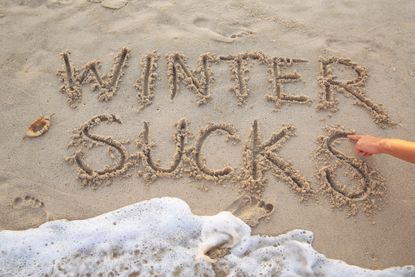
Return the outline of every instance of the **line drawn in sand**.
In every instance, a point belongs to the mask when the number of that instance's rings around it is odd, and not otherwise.
[[[140,64],[142,72],[140,78],[137,79],[135,86],[138,92],[137,95],[137,100],[140,106],[140,110],[151,104],[154,97],[154,93],[155,85],[157,78],[157,74],[158,62],[160,55],[156,51],[152,51],[152,52],[144,56],[143,57]]]
[[[124,47],[118,54],[114,57],[113,66],[109,74],[106,74],[101,77],[98,71],[100,67],[100,61],[93,61],[89,62],[86,66],[87,70],[90,70],[94,78],[95,83],[94,90],[98,90],[98,101],[107,101],[111,100],[116,93],[118,89],[118,85],[121,79],[124,74],[123,70],[126,65],[128,58],[130,50]]]
[[[249,78],[247,75],[249,72],[248,64],[249,60],[257,60],[261,64],[267,64],[267,58],[265,54],[261,52],[257,51],[258,52],[252,52],[240,53],[236,55],[224,55],[218,56],[218,60],[222,61],[229,62],[229,65],[231,73],[231,79],[234,83],[234,86],[229,90],[234,93],[238,101],[238,105],[242,105],[246,103],[247,99],[249,96],[249,91],[248,84]]]
[[[179,90],[180,82],[184,83],[187,88],[197,96],[197,103],[200,105],[205,104],[211,98],[210,89],[210,84],[214,82],[213,72],[211,69],[211,64],[217,60],[214,55],[210,53],[203,54],[199,57],[196,70],[191,70],[186,63],[187,59],[184,55],[177,53],[172,53],[166,56],[167,64],[167,71],[169,83],[171,100],[175,98]]]
[[[355,215],[361,206],[366,214],[370,215],[376,210],[381,208],[383,204],[386,191],[384,180],[380,173],[361,160],[347,156],[343,153],[335,148],[333,145],[341,139],[346,139],[347,135],[355,132],[348,130],[341,126],[330,127],[330,126],[325,128],[326,135],[320,136],[317,140],[318,148],[315,153],[315,157],[321,166],[316,172],[316,176],[319,181],[321,192],[328,196],[332,207],[339,208],[345,206],[348,208],[348,215]],[[350,188],[352,185],[340,185],[336,180],[336,171],[340,166],[345,167],[350,178],[356,181],[360,185]],[[333,158],[336,158],[335,162],[329,163]]]
[[[273,102],[276,108],[280,108],[282,104],[287,103],[293,103],[304,104],[312,102],[309,97],[302,95],[290,95],[283,91],[283,83],[293,82],[297,82],[301,79],[301,75],[295,71],[291,73],[283,73],[282,68],[291,66],[296,63],[304,63],[308,61],[300,59],[282,58],[275,57],[268,60],[268,73],[270,76],[269,82],[272,84],[272,93],[265,96],[265,99],[270,102]]]
[[[373,118],[376,124],[383,128],[389,125],[394,125],[389,114],[383,106],[382,104],[377,104],[367,97],[364,88],[366,82],[368,78],[368,73],[366,68],[351,61],[350,59],[334,57],[330,57],[326,58],[320,57],[319,61],[321,66],[318,80],[320,87],[320,96],[319,103],[316,110],[329,110],[333,112],[338,111],[338,101],[336,97],[336,92],[340,92],[346,96],[351,96],[356,100],[354,104],[361,106],[368,110]],[[337,76],[333,74],[333,66],[338,64],[346,66],[355,72],[357,76],[355,79],[342,81],[336,80]]]
[[[101,115],[95,116],[85,123],[80,128],[73,130],[72,140],[69,146],[72,147],[80,147],[81,149],[77,150],[73,155],[65,157],[65,160],[72,164],[76,163],[79,168],[78,173],[78,177],[84,185],[90,185],[95,187],[118,176],[124,175],[130,167],[136,164],[138,156],[136,155],[128,155],[127,151],[122,142],[116,140],[108,136],[90,134],[89,131],[103,122],[110,123],[116,123],[121,124],[121,120],[114,115],[110,114],[111,115]],[[83,151],[84,148],[91,148],[98,145],[106,145],[115,149],[115,153],[118,155],[118,160],[114,166],[108,166],[102,170],[95,170],[91,168],[84,162],[83,158],[85,154]],[[108,152],[113,159],[114,156],[114,150]]]
[[[236,128],[230,124],[226,124],[210,123],[205,127],[199,130],[199,136],[194,147],[188,150],[189,156],[193,157],[193,159],[189,159],[190,167],[192,168],[190,171],[190,176],[199,179],[212,180],[218,183],[228,178],[233,178],[232,174],[235,172],[234,168],[227,165],[221,169],[212,169],[207,167],[205,159],[202,153],[202,147],[206,139],[212,134],[216,132],[217,133],[226,135],[226,141],[229,141],[235,144],[240,141],[239,137],[238,137]]]
[[[100,67],[100,62],[95,60],[88,63],[80,70],[73,66],[69,58],[70,54],[68,50],[62,53],[61,56],[64,62],[64,70],[58,70],[57,76],[58,75],[63,84],[59,90],[67,96],[67,101],[72,108],[76,108],[82,97],[81,85],[92,82],[95,83],[93,89],[95,90],[99,90],[98,97],[99,101],[109,101],[116,93],[118,89],[118,85],[121,79],[124,74],[123,70],[126,64],[130,50],[127,48],[122,48],[118,54],[114,58],[113,66],[109,74],[101,75],[98,71]]]
[[[176,131],[173,137],[174,142],[176,146],[176,151],[173,157],[173,161],[169,168],[165,168],[161,167],[161,166],[153,161],[151,154],[152,149],[156,145],[150,142],[149,135],[149,131],[150,131],[148,122],[144,122],[144,131],[141,133],[136,141],[136,145],[142,152],[141,154],[143,158],[142,159],[144,166],[144,179],[146,183],[150,183],[162,176],[167,177],[182,177],[183,169],[183,157],[185,154],[185,147],[187,143],[187,139],[190,135],[187,129],[188,123],[185,118],[181,118],[175,125]]]
[[[281,148],[283,143],[287,141],[290,137],[294,136],[295,127],[292,125],[284,125],[277,133],[273,133],[270,139],[262,144],[261,137],[257,121],[255,119],[250,134],[243,153],[243,162],[244,164],[242,172],[241,183],[243,187],[247,192],[252,194],[259,198],[261,198],[265,188],[266,179],[264,175],[266,170],[271,169],[274,176],[289,184],[290,188],[301,196],[301,200],[306,200],[312,192],[310,184],[301,174],[298,170],[294,169],[290,162],[282,158],[275,153]]]
[[[82,96],[81,88],[82,84],[88,80],[89,74],[89,70],[85,70],[85,67],[80,70],[72,66],[70,59],[70,52],[71,51],[67,50],[61,54],[61,56],[64,62],[64,70],[58,70],[57,74],[62,82],[64,83],[60,88],[60,92],[65,94],[67,98],[67,101],[72,108],[74,108],[78,105],[81,100]]]
[[[256,60],[260,64],[268,66],[269,81],[272,86],[272,93],[264,96],[266,100],[274,103],[276,108],[278,108],[285,103],[298,103],[302,104],[311,102],[310,98],[306,96],[295,96],[286,94],[283,90],[283,84],[289,82],[296,82],[301,79],[301,75],[295,71],[292,73],[283,73],[282,70],[285,67],[289,67],[296,63],[303,63],[307,62],[306,60],[298,59],[274,57],[271,58],[261,52],[257,51],[258,52],[252,52],[240,53],[236,55],[221,55],[217,57],[221,61],[230,62],[231,79],[235,83],[231,90],[237,98],[239,106],[245,104],[249,96],[249,89],[248,84],[249,78],[247,75],[249,72],[249,60]]]

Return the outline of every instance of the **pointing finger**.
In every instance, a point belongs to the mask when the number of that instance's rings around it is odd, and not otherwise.
[[[347,135],[347,138],[350,139],[350,140],[355,142],[359,140],[362,136],[360,135]]]

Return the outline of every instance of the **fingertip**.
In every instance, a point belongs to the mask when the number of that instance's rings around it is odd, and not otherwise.
[[[347,138],[351,140],[352,141],[358,141],[361,137],[362,136],[351,134],[346,136],[348,137]]]

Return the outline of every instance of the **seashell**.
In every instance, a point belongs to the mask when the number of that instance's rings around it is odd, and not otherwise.
[[[47,132],[50,127],[51,123],[50,121],[51,117],[55,114],[53,114],[49,116],[41,116],[34,121],[29,127],[26,131],[26,137],[36,137],[40,136],[46,132]]]

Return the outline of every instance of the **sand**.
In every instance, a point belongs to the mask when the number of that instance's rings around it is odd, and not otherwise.
[[[371,269],[415,264],[415,197],[413,165],[385,156],[359,158],[353,152],[353,144],[341,137],[330,138],[330,129],[340,126],[344,131],[415,140],[414,88],[415,84],[413,15],[415,4],[411,1],[365,3],[360,1],[293,1],[252,3],[248,1],[81,1],[38,0],[34,1],[3,1],[0,5],[0,66],[1,143],[0,160],[0,230],[18,230],[33,227],[52,219],[83,219],[114,210],[139,201],[161,196],[178,197],[187,202],[196,215],[210,215],[228,209],[254,227],[253,234],[280,234],[296,228],[311,230],[315,237],[314,248],[328,257]],[[53,114],[49,131],[35,139],[22,139],[28,126],[39,116]]]

